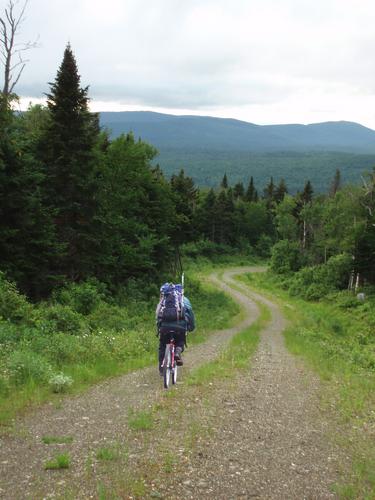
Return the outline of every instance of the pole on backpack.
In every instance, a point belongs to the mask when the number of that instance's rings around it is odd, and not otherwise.
[[[181,280],[182,290],[182,295],[184,298],[184,273],[183,271]]]

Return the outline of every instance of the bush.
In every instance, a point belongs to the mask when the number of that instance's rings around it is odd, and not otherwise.
[[[298,295],[307,300],[319,300],[346,286],[352,263],[351,257],[346,254],[340,254],[329,259],[326,264],[317,265],[303,268],[292,276],[289,281],[290,286],[289,291],[291,295]]]
[[[255,249],[258,256],[265,258],[269,258],[271,255],[272,244],[273,242],[270,236],[266,235],[267,234],[262,234],[256,244]]]
[[[25,296],[19,293],[15,285],[5,279],[4,274],[0,272],[0,318],[18,323],[26,320],[30,318],[32,307],[28,302]]]
[[[62,393],[66,392],[73,383],[73,381],[72,377],[62,374],[64,373],[60,373],[55,375],[54,375],[50,378],[49,383],[51,390],[55,393]]]
[[[116,332],[119,332],[134,324],[134,317],[129,317],[129,315],[126,308],[107,304],[102,302],[97,309],[88,317],[88,323],[91,329],[97,331],[104,330],[108,330]]]
[[[7,366],[11,380],[17,385],[21,385],[31,379],[38,382],[46,382],[50,377],[52,373],[52,369],[51,367],[44,357],[30,351],[19,351],[21,350],[12,352],[8,361]]]
[[[104,285],[95,280],[88,280],[90,281],[79,283],[73,283],[54,293],[53,296],[54,300],[66,306],[68,306],[80,314],[87,315],[91,313],[106,296],[106,289]]]
[[[54,305],[50,305],[39,308],[39,315],[40,319],[38,323],[42,331],[49,334],[59,332],[66,333],[72,335],[78,335],[82,333],[84,324],[81,315],[68,306],[58,304]]]
[[[302,263],[300,245],[296,242],[292,242],[288,240],[281,240],[275,244],[272,249],[270,266],[271,270],[278,274],[288,274],[299,270]]]

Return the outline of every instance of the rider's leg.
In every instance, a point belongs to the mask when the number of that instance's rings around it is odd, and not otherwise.
[[[182,357],[181,354],[184,350],[185,344],[185,333],[181,333],[178,335],[176,335],[176,348],[175,353],[176,361],[178,365],[183,365]]]
[[[160,333],[159,342],[159,350],[158,354],[159,362],[159,371],[162,375],[162,365],[164,357],[166,344],[167,344],[168,340],[165,335],[161,334]]]

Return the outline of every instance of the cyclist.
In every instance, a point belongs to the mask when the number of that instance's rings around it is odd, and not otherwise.
[[[176,345],[175,353],[176,365],[183,366],[182,353],[186,344],[186,335],[187,331],[192,332],[195,328],[195,318],[191,303],[187,297],[183,295],[182,284],[165,283],[160,289],[160,300],[156,310],[156,317],[159,340],[159,374],[163,375],[162,365],[165,352],[166,345],[170,340],[173,335]],[[180,298],[181,314],[176,313],[176,319],[172,320],[163,319],[163,314],[162,310],[165,305],[165,296],[170,293],[176,294],[174,295]],[[176,307],[179,307],[176,300]]]

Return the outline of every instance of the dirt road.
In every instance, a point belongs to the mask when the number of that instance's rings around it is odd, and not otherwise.
[[[262,333],[258,350],[248,369],[234,382],[215,385],[206,401],[207,414],[202,417],[212,428],[211,434],[200,437],[191,449],[178,451],[179,462],[173,462],[173,473],[161,481],[158,466],[164,452],[159,429],[144,435],[135,434],[129,427],[129,414],[154,407],[165,397],[155,367],[138,371],[103,383],[79,396],[65,399],[59,408],[47,405],[17,421],[11,435],[0,438],[0,497],[8,499],[29,498],[122,498],[142,497],[207,499],[267,498],[309,498],[314,499],[335,498],[330,488],[336,480],[340,452],[327,439],[329,423],[319,409],[319,380],[286,350],[281,333],[285,326],[285,320],[276,305],[238,283],[233,289],[233,274],[244,272],[244,268],[225,272],[222,280],[212,276],[213,281],[233,296],[246,309],[246,318],[237,327],[213,334],[205,344],[189,348],[185,358],[189,370],[214,358],[233,335],[255,321],[258,311],[255,301],[264,302],[272,311],[272,321]],[[107,463],[105,469],[98,461],[97,450],[114,443],[121,450],[126,449],[126,458]],[[69,469],[56,471],[45,471],[43,465],[53,454],[67,451],[73,460]],[[108,489],[113,477],[112,468],[124,483],[112,496],[100,492],[100,480]],[[144,475],[143,488],[131,495],[129,485],[138,473],[142,475],[142,465],[149,469]],[[45,445],[40,438],[47,436],[72,436],[72,443]],[[190,402],[183,399],[190,394],[181,385],[179,404],[181,408],[190,408]],[[189,415],[175,416],[182,424]],[[154,478],[150,463],[155,465]],[[245,271],[260,271],[253,267]]]

